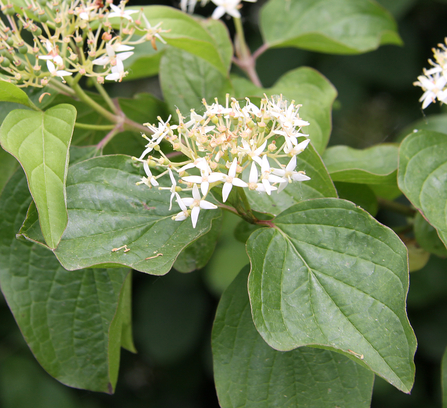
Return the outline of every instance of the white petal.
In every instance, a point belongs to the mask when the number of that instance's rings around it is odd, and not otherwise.
[[[255,162],[252,162],[252,165],[250,170],[249,179],[249,183],[256,183],[258,180],[258,173],[257,168]]]
[[[217,209],[218,207],[212,203],[205,200],[201,200],[200,204],[200,208],[205,209]]]
[[[104,56],[99,58],[98,58],[92,61],[92,64],[96,65],[100,65],[103,66],[108,64],[110,60],[110,58],[106,56]]]
[[[200,207],[196,206],[192,209],[191,213],[191,217],[193,228],[195,228],[197,224],[198,218],[200,211]]]
[[[226,182],[223,187],[222,190],[222,196],[223,202],[227,202],[226,201],[230,193],[233,186],[233,184]]]
[[[118,45],[114,47],[115,51],[116,52],[129,51],[134,49],[134,47],[133,46],[129,46],[121,44]]]
[[[118,64],[118,61],[123,61],[125,60],[134,54],[134,52],[121,52],[123,53],[116,54],[117,62]]]
[[[233,182],[231,183],[235,186],[242,187],[246,187],[249,185],[246,182],[238,178],[233,178]]]
[[[201,191],[203,196],[206,196],[207,192],[208,194],[209,186],[209,182],[207,181],[201,183]]]
[[[187,182],[194,183],[198,183],[198,184],[202,183],[202,179],[203,180],[201,176],[186,176],[181,178]]]
[[[192,198],[183,198],[182,200],[185,206],[189,207],[194,203],[194,199]]]
[[[192,191],[192,193],[194,200],[198,200],[198,202],[201,198],[197,185],[198,184],[194,184]]]
[[[235,177],[236,173],[237,165],[237,158],[234,158],[234,159],[230,167],[228,172],[228,176],[233,177]]]

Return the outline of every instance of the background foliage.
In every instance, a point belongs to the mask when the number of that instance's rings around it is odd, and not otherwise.
[[[133,323],[135,344],[138,354],[123,352],[118,385],[114,396],[70,389],[55,382],[37,363],[27,347],[5,302],[0,300],[0,405],[6,407],[128,407],[193,408],[218,406],[212,379],[212,361],[210,347],[211,327],[220,294],[234,277],[225,264],[230,256],[236,272],[247,263],[244,245],[234,240],[225,240],[225,235],[231,235],[238,221],[225,214],[221,239],[208,267],[189,275],[173,271],[164,278],[133,273]],[[314,53],[296,49],[271,49],[258,60],[258,72],[264,87],[272,87],[281,76],[293,68],[304,65],[315,68],[329,79],[339,92],[333,114],[331,145],[344,144],[357,148],[365,148],[380,143],[398,140],[407,134],[406,127],[418,120],[425,121],[425,116],[443,111],[439,106],[432,106],[423,113],[417,101],[421,92],[411,86],[430,56],[430,49],[444,39],[447,2],[431,0],[379,0],[397,19],[404,45],[400,47],[390,45],[360,56],[338,56]],[[408,314],[419,341],[416,359],[416,382],[411,396],[404,394],[376,377],[372,407],[441,407],[440,361],[447,342],[447,331],[445,323],[447,283],[445,258],[433,256],[423,269],[412,274],[408,303]],[[138,122],[153,121],[157,115],[166,116],[165,112],[157,112],[153,118],[146,117],[144,112],[133,111],[132,105],[125,99],[138,91],[148,91],[161,98],[161,87],[169,103],[169,92],[176,92],[173,72],[169,78],[129,81],[124,84],[110,85],[111,92],[119,92],[121,108],[129,107],[129,117]],[[248,30],[247,39],[255,48],[260,42],[257,14],[262,2],[254,4],[244,3],[245,26]],[[179,60],[186,64],[199,63],[177,49],[169,52],[164,61]],[[380,211],[376,217],[390,225],[398,225],[403,222],[396,214]],[[5,154],[0,163],[0,178],[9,178],[12,160]],[[110,153],[127,153],[118,136],[107,148]],[[126,278],[118,269],[115,275],[104,280],[105,285]],[[446,122],[440,122],[437,131],[447,132]],[[80,284],[88,290],[88,272]],[[102,139],[100,134],[91,134],[91,141]],[[133,75],[137,79],[139,66],[135,65]],[[208,11],[197,8],[197,12],[209,15]],[[132,350],[132,344],[126,345],[124,336],[123,346]],[[274,42],[274,32],[266,36]],[[219,70],[216,66],[215,78],[219,80]],[[337,171],[337,164],[332,162],[333,172]],[[139,5],[139,1],[131,1],[129,5]],[[51,103],[55,105],[65,102],[59,100]],[[179,4],[167,1],[171,7]],[[186,269],[185,262],[178,269]],[[385,168],[382,177],[388,177]],[[78,106],[78,116],[83,113]],[[233,24],[228,20],[230,31]]]

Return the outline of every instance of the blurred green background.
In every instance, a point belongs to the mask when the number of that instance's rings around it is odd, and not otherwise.
[[[33,358],[4,300],[0,297],[0,408],[98,408],[102,407],[157,408],[208,408],[219,407],[213,384],[210,338],[214,314],[221,292],[248,261],[243,244],[231,238],[238,220],[227,214],[220,240],[210,264],[202,270],[187,275],[174,271],[162,278],[137,273],[133,275],[134,336],[138,354],[123,352],[119,379],[116,394],[112,396],[67,388],[60,384],[46,373]],[[269,86],[290,69],[304,65],[316,68],[334,84],[339,93],[333,111],[333,131],[330,144],[346,144],[359,148],[395,141],[416,121],[427,121],[426,115],[442,113],[440,105],[432,105],[423,112],[418,101],[422,91],[412,85],[431,56],[431,50],[447,36],[447,0],[379,0],[396,17],[404,47],[385,46],[373,52],[358,56],[333,56],[292,49],[278,49],[265,52],[258,61],[258,72],[264,86]],[[447,342],[447,261],[433,255],[423,270],[412,273],[408,303],[408,313],[419,342],[416,358],[416,383],[411,395],[402,394],[384,381],[377,378],[371,406],[384,408],[441,407],[440,361]],[[254,50],[262,43],[256,22],[262,0],[255,4],[244,3],[242,11],[248,40]],[[160,95],[160,88],[155,78],[139,81],[120,84],[112,91],[124,96],[143,91]],[[401,221],[393,215],[379,212],[378,219],[395,226]],[[210,15],[213,7],[209,5],[202,10],[198,5],[197,10],[201,15]],[[163,3],[177,8],[179,2],[172,0]],[[149,4],[130,0],[129,5]],[[232,30],[232,20],[225,20]]]

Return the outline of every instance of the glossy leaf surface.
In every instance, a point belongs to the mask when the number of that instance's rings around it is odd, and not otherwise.
[[[160,67],[160,79],[164,97],[170,109],[174,113],[177,107],[185,117],[189,114],[191,109],[198,109],[199,113],[203,108],[202,99],[207,100],[210,104],[214,102],[214,98],[218,98],[221,104],[225,105],[225,95],[228,93],[232,94],[233,90],[229,79],[214,67],[207,62],[200,58],[184,51],[176,49],[168,49],[163,56]]]
[[[428,131],[419,131],[408,136],[402,143],[399,152],[399,164],[398,183],[401,190],[412,203],[416,207],[421,211],[430,224],[436,228],[442,241],[447,245],[447,192],[445,188],[447,181],[447,134]]]
[[[153,188],[149,189],[146,185],[135,185],[141,178],[141,167],[128,156],[117,155],[99,157],[84,161],[71,167],[67,181],[67,188],[69,223],[55,254],[63,265],[70,270],[78,269],[96,265],[124,265],[143,272],[158,275],[162,275],[167,273],[182,250],[210,230],[213,220],[221,216],[220,210],[201,210],[197,227],[192,229],[190,218],[179,223],[171,219],[180,209],[168,210],[170,193]],[[122,246],[121,250],[111,251]],[[125,252],[124,244],[129,250]]]
[[[72,105],[62,104],[53,107],[44,112],[39,112],[27,110],[14,110],[7,116],[0,130],[0,141],[4,149],[16,157],[22,166],[27,176],[30,191],[36,204],[39,214],[39,222],[46,242],[51,249],[56,247],[67,224],[66,197],[65,185],[69,156],[69,149],[76,117],[76,110]]]
[[[4,81],[0,81],[0,102],[9,102],[16,103],[27,106],[33,109],[38,110],[38,109],[28,96],[23,90],[11,83]]]
[[[15,235],[18,231],[31,199],[28,192],[25,176],[19,171],[10,179],[0,200],[0,210],[3,216],[0,222],[0,281],[3,294],[28,344],[36,358],[48,373],[66,385],[78,388],[112,393],[117,379],[121,344],[132,350],[133,346],[130,331],[130,299],[128,290],[122,290],[125,279],[129,271],[123,268],[107,269],[87,269],[71,272],[63,269],[52,252],[38,245],[17,240]]]
[[[401,44],[402,42],[397,32],[397,25],[391,15],[383,8],[373,1],[365,0],[305,0],[288,2],[284,0],[270,0],[263,8],[261,12],[261,30],[266,43],[271,47],[296,47],[314,51],[338,54],[355,54],[373,50],[377,48],[382,44]]]
[[[327,149],[323,155],[323,159],[329,173],[334,181],[338,181],[365,184],[396,184],[398,160],[398,145],[385,144],[375,146],[364,150],[356,149],[346,146],[334,146]]]
[[[374,377],[373,373],[340,354],[332,351],[307,347],[303,347],[287,352],[280,352],[267,345],[255,328],[251,316],[247,287],[248,267],[245,267],[239,274],[221,297],[214,324],[212,338],[215,380],[219,401],[222,408],[242,407],[247,408],[269,408],[275,406],[295,408],[332,408],[336,406],[348,408],[369,408]]]
[[[183,12],[172,7],[160,6],[145,6],[142,9],[152,27],[162,22],[161,29],[169,31],[161,34],[162,38],[170,45],[185,51],[207,61],[224,75],[227,73],[227,68],[218,49],[218,45],[211,34],[198,22],[194,18]]]
[[[274,219],[275,228],[256,230],[247,241],[247,251],[251,261],[252,269],[249,280],[249,291],[254,322],[258,330],[268,344],[276,349],[285,351],[308,345],[320,346],[341,352],[357,360],[401,390],[408,393],[412,387],[414,375],[413,358],[416,346],[416,340],[406,315],[406,297],[408,289],[408,271],[406,247],[392,231],[379,223],[366,212],[347,201],[336,199],[316,199],[303,202],[290,208]]]

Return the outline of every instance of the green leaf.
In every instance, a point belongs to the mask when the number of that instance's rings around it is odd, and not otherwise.
[[[0,194],[9,179],[12,175],[17,169],[19,165],[16,159],[1,148],[0,149]]]
[[[442,359],[441,374],[442,395],[442,406],[443,408],[447,408],[447,348],[446,348],[443,355]]]
[[[31,101],[26,93],[14,84],[4,81],[0,80],[0,102],[8,102],[17,103],[28,107],[35,110],[39,110],[32,101]]]
[[[401,45],[402,42],[397,32],[397,25],[390,13],[373,1],[365,0],[304,0],[291,2],[283,0],[270,0],[261,10],[260,26],[265,41],[269,47],[296,47],[314,51],[338,54],[356,54],[373,50],[384,44],[394,44]]]
[[[164,97],[169,106],[173,111],[176,107],[185,115],[189,114],[191,109],[199,109],[203,108],[202,99],[207,99],[211,104],[217,96],[222,104],[224,104],[226,93],[234,93],[229,79],[207,62],[193,55],[181,50],[175,49],[168,49],[163,56],[160,67],[160,77],[161,85]]]
[[[280,193],[274,192],[270,195],[249,190],[247,192],[247,197],[253,210],[270,214],[277,215],[298,202],[314,198],[337,197],[337,193],[330,177],[320,157],[311,144],[301,153],[297,157],[297,171],[304,171],[312,179],[308,181],[291,183],[283,190]],[[289,159],[279,159],[280,163],[287,164]]]
[[[119,347],[123,322],[128,323],[128,314],[125,309],[129,307],[130,300],[122,290],[125,279],[129,272],[127,269],[84,269],[73,273],[62,268],[52,252],[38,245],[17,240],[15,236],[31,200],[24,175],[20,170],[11,179],[5,188],[0,200],[0,211],[2,215],[0,222],[0,282],[3,294],[33,354],[47,372],[61,382],[73,387],[112,393],[115,385],[120,356]]]
[[[233,84],[237,98],[242,98],[254,96],[263,97],[264,93],[269,97],[272,95],[283,95],[284,99],[290,101],[294,100],[298,104],[302,104],[300,111],[300,117],[311,123],[304,130],[309,136],[316,150],[321,154],[324,150],[328,142],[331,131],[331,117],[332,105],[337,93],[332,84],[318,72],[308,67],[302,67],[286,73],[277,81],[273,87],[267,89],[259,88],[247,84],[248,80],[240,78],[240,79],[233,78]]]
[[[447,133],[447,114],[436,114],[434,115],[429,115],[425,116],[421,119],[403,129],[399,134],[397,140],[401,141],[408,135],[413,132],[421,130],[431,131],[443,133]]]
[[[445,204],[447,200],[447,151],[447,138],[446,134],[422,130],[411,134],[402,142],[399,152],[398,184],[402,191],[415,207],[419,209],[430,224],[436,228],[439,236],[446,246],[447,242],[447,210]]]
[[[395,185],[396,183],[398,160],[398,146],[391,144],[383,144],[361,150],[345,146],[334,146],[327,149],[323,155],[323,160],[332,179],[336,181],[348,182],[362,184],[388,184]]]
[[[447,249],[441,240],[440,240],[435,228],[431,224],[426,221],[422,215],[418,212],[414,219],[414,232],[416,240],[420,247],[431,253],[435,254],[442,257],[447,257]]]
[[[174,264],[174,268],[179,272],[188,273],[204,267],[208,263],[214,252],[219,234],[221,230],[222,217],[214,222],[210,231],[186,247],[180,254]]]
[[[196,228],[192,228],[190,219],[180,222],[173,221],[171,217],[177,213],[179,209],[168,210],[170,192],[151,189],[144,185],[134,185],[141,180],[142,170],[139,165],[128,156],[115,155],[98,157],[81,162],[71,167],[67,180],[67,193],[68,223],[67,228],[55,253],[62,265],[69,270],[73,270],[98,265],[116,266],[124,265],[140,271],[156,275],[162,275],[167,273],[183,249],[209,231],[214,220],[219,219],[221,210],[202,210]],[[128,251],[124,252],[125,248],[115,251],[113,249],[122,247],[126,244]],[[168,182],[166,177],[159,180],[161,185]],[[36,237],[29,235],[32,240]]]
[[[233,53],[233,45],[231,39],[230,34],[227,27],[221,20],[208,19],[200,20],[200,24],[206,29],[216,42],[216,46],[221,56],[222,60],[227,72],[230,70],[232,61]]]
[[[173,8],[164,6],[144,6],[142,9],[149,22],[153,27],[162,22],[161,29],[169,31],[160,34],[165,41],[170,45],[185,51],[198,57],[206,61],[216,68],[223,75],[227,75],[227,68],[218,49],[218,45],[208,31],[198,22],[193,18],[185,13]]]
[[[125,81],[133,80],[150,77],[158,74],[159,70],[159,66],[162,54],[166,47],[161,43],[157,43],[157,50],[153,49],[151,42],[143,42],[145,43],[138,44],[134,46],[133,54],[126,61],[126,69],[129,73],[122,79]]]
[[[77,110],[72,106],[67,104],[61,104],[53,107],[45,112],[40,112],[25,110],[15,110],[8,115],[0,129],[0,141],[4,149],[13,155],[21,164],[27,176],[30,191],[37,206],[42,232],[49,247],[55,248],[58,243],[67,224],[66,198],[65,185],[68,164],[69,150]]]
[[[249,299],[247,293],[247,277],[249,268],[245,267],[223,294],[218,307],[214,324],[212,338],[215,383],[221,408],[243,407],[248,408],[269,408],[274,406],[304,408],[331,408],[336,407],[369,408],[374,378],[373,373],[340,354],[332,351],[303,347],[285,353],[275,350],[268,346],[255,329],[251,317]]]
[[[380,224],[366,212],[349,202],[338,199],[314,199],[297,204],[279,215],[274,221],[275,228],[256,230],[247,241],[247,250],[253,267],[248,282],[254,322],[263,339],[275,349],[287,351],[298,347],[312,345],[344,353],[370,369],[404,392],[410,392],[414,378],[414,367],[413,358],[416,347],[416,340],[406,314],[406,299],[408,288],[408,268],[406,247],[392,230]]]
[[[338,182],[334,182],[335,186],[337,190],[339,198],[351,201],[362,208],[367,211],[373,216],[377,215],[378,209],[378,202],[376,197],[373,191],[366,185],[361,184]]]

